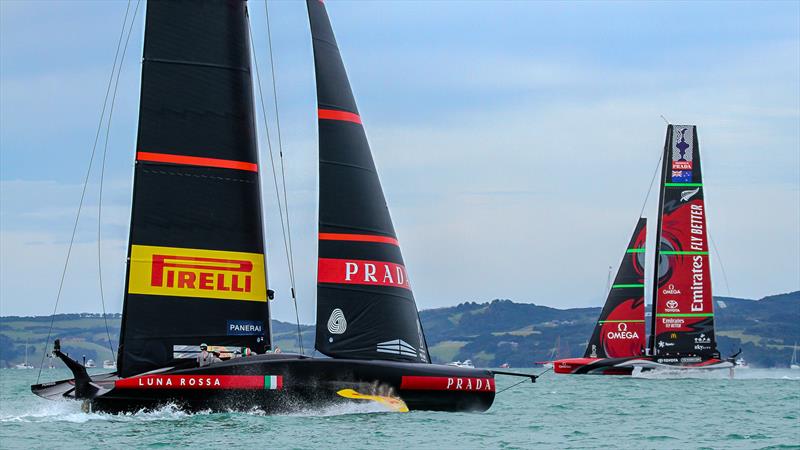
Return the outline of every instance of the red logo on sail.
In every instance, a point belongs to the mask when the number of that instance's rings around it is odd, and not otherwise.
[[[318,283],[325,283],[352,284],[365,285],[388,286],[410,289],[405,266],[389,262],[361,260],[319,258],[318,271]]]
[[[214,250],[136,245],[131,245],[129,293],[149,295],[209,298],[254,301],[267,301],[263,254]]]
[[[676,161],[672,161],[672,169],[675,170],[692,170],[692,161],[680,160]]]
[[[154,254],[152,258],[151,286],[156,287],[180,288],[242,292],[251,292],[251,273],[254,265],[249,261],[212,258],[194,257]]]

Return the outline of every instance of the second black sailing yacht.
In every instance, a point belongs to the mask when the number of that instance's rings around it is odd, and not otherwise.
[[[716,345],[714,330],[714,312],[709,263],[709,247],[699,148],[696,125],[668,125],[662,160],[655,257],[656,269],[653,278],[653,302],[650,339],[645,349],[644,269],[645,221],[640,219],[583,358],[570,358],[554,361],[555,373],[578,374],[630,375],[637,368],[642,370],[663,369],[720,369],[733,367],[736,355],[722,360]]]
[[[34,393],[48,399],[70,398],[84,401],[91,410],[128,411],[174,403],[185,409],[258,409],[277,411],[325,404],[347,398],[391,397],[405,403],[408,408],[453,411],[483,411],[495,400],[495,371],[432,364],[399,245],[361,121],[324,4],[318,0],[307,0],[316,72],[319,134],[319,242],[316,349],[330,358],[312,358],[300,354],[272,353],[269,307],[263,233],[247,9],[244,0],[150,0],[147,8],[138,137],[127,274],[117,372],[93,377],[55,345],[54,352],[73,370],[73,379],[31,386]],[[200,343],[242,349],[228,359],[198,368],[196,356]]]

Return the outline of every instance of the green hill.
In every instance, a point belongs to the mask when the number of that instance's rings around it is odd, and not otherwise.
[[[600,312],[600,308],[557,309],[539,305],[515,303],[509,300],[495,300],[489,303],[464,303],[454,307],[422,311],[421,315],[428,343],[434,360],[441,362],[455,360],[472,359],[476,365],[494,367],[506,362],[514,366],[530,366],[533,362],[548,360],[558,341],[558,357],[583,356],[588,339]],[[742,348],[744,356],[751,365],[759,367],[784,367],[788,365],[794,342],[800,342],[800,291],[770,296],[757,301],[716,296],[716,322],[718,347],[724,356]]]
[[[516,367],[529,366],[534,362],[548,360],[557,341],[560,357],[581,356],[601,308],[559,309],[527,303],[515,303],[509,300],[494,300],[487,303],[463,303],[453,307],[425,310],[420,314],[431,354],[435,362],[470,359],[480,366],[497,366],[506,362]],[[754,367],[787,367],[794,342],[800,342],[800,291],[790,293],[770,296],[757,300],[717,297],[716,318],[718,346],[722,354],[729,354],[742,347],[744,356]],[[100,361],[111,358],[103,317],[98,314],[62,314],[55,317],[51,339],[62,337],[62,345],[74,356],[85,356]],[[51,317],[10,317],[0,317],[0,367],[10,366],[23,360],[27,341],[30,362],[36,366],[40,363],[44,344],[50,324]],[[297,325],[273,320],[273,335],[276,345],[287,351],[297,351]],[[303,343],[307,353],[313,352],[314,327],[302,324]],[[113,346],[116,350],[120,318],[118,314],[107,317]]]

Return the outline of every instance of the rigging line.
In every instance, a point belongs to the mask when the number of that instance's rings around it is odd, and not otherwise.
[[[495,395],[498,395],[503,392],[519,385],[525,382],[530,381],[530,379],[526,378],[522,380],[497,392],[496,393]],[[549,371],[553,369],[549,368],[548,368],[536,375],[535,376],[534,380],[537,379]]]
[[[729,282],[725,268],[712,234],[711,233],[711,227],[706,216],[706,223],[707,235],[712,246],[723,275],[723,280],[724,280],[728,296],[731,296],[731,292]],[[709,160],[709,156],[714,152],[706,154],[705,158],[706,163],[713,162]],[[708,198],[708,194],[704,189],[703,195],[704,201]]]
[[[283,209],[279,192],[276,169],[270,136],[265,105],[263,98],[263,94],[259,68],[257,60],[251,26],[249,21],[247,22],[248,31],[251,43],[252,56],[257,80],[258,93],[262,112],[262,117],[266,134],[268,150],[271,164],[270,164],[272,173],[280,219],[284,246],[288,268],[290,272],[290,281],[292,278],[290,260],[290,255],[287,242],[286,231],[284,221]],[[297,323],[298,344],[303,354],[302,338],[298,318]],[[297,318],[298,317],[296,300],[293,294],[293,299]]]
[[[98,276],[101,301],[104,322],[110,351],[112,355],[112,359],[116,361],[116,355],[113,349],[107,317],[104,294],[102,275],[101,244],[101,228],[102,204],[105,166],[113,114],[121,73],[135,20],[141,0],[137,0],[136,6],[128,30],[127,36],[122,51],[112,93],[105,135],[101,164],[98,203],[97,243],[98,259]]]
[[[728,296],[731,296],[731,292],[727,275],[723,264],[722,259],[719,253],[715,242],[713,238],[709,232],[708,236],[711,242],[722,272],[725,283]]]
[[[641,208],[639,216],[641,218],[642,216],[654,184],[661,164],[664,152],[659,150],[659,157],[658,162],[653,173],[649,187]]]
[[[290,272],[291,292],[293,300],[295,304],[296,319],[298,328],[298,333],[300,332],[299,319],[299,314],[297,309],[296,290],[296,283],[292,241],[290,223],[291,225],[290,212],[287,194],[285,169],[283,153],[282,140],[276,83],[276,74],[274,60],[274,54],[271,36],[271,30],[268,7],[268,0],[264,0],[264,4],[270,63],[274,105],[279,153],[281,168],[281,174],[284,202],[286,217],[286,226],[288,242]],[[301,337],[301,352],[303,352],[302,339]]]
[[[507,390],[517,386],[525,382],[527,382],[530,380],[528,379],[522,379],[522,380],[497,392],[495,395],[498,395],[503,392]]]
[[[55,317],[63,288],[66,273],[68,266],[82,208],[84,202],[89,179],[104,119],[115,71],[116,71],[119,52],[125,29],[131,0],[128,0],[124,17],[122,28],[121,28],[111,73],[109,78],[99,121],[86,173],[84,179],[82,190],[69,244],[65,261],[59,284],[55,303],[44,347],[39,369],[37,376],[37,384],[39,383],[45,357],[46,357]]]
[[[266,25],[269,52],[274,105],[278,145],[281,168],[281,174],[283,189],[284,204],[286,212],[286,222],[289,252],[291,257],[291,280],[294,289],[295,287],[292,241],[291,236],[290,225],[289,206],[287,197],[286,180],[284,164],[281,129],[278,102],[276,83],[276,74],[274,60],[274,55],[271,36],[271,29],[268,8],[268,1],[264,0]]]

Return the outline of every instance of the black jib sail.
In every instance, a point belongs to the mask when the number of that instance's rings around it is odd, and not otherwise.
[[[614,358],[642,355],[646,344],[645,335],[644,279],[646,230],[646,218],[640,218],[633,233],[600,316],[595,327],[584,356],[588,358]]]
[[[656,260],[657,264],[654,287],[654,303],[651,339],[652,353],[662,358],[680,357],[679,362],[692,362],[692,358],[702,360],[719,357],[714,336],[714,318],[710,276],[708,245],[705,206],[703,192],[700,155],[696,127],[692,125],[668,125],[663,161],[659,208],[659,224],[657,236]]]
[[[148,1],[145,35],[139,125],[127,275],[118,367],[122,377],[169,365],[185,346],[197,346],[204,341],[210,345],[245,346],[260,353],[270,346],[270,337],[256,139],[254,121],[250,57],[245,1],[205,0]]]
[[[331,357],[428,362],[429,357],[416,306],[397,239],[368,143],[324,4],[318,0],[307,0],[312,35],[317,87],[319,135],[319,244],[316,349]]]

